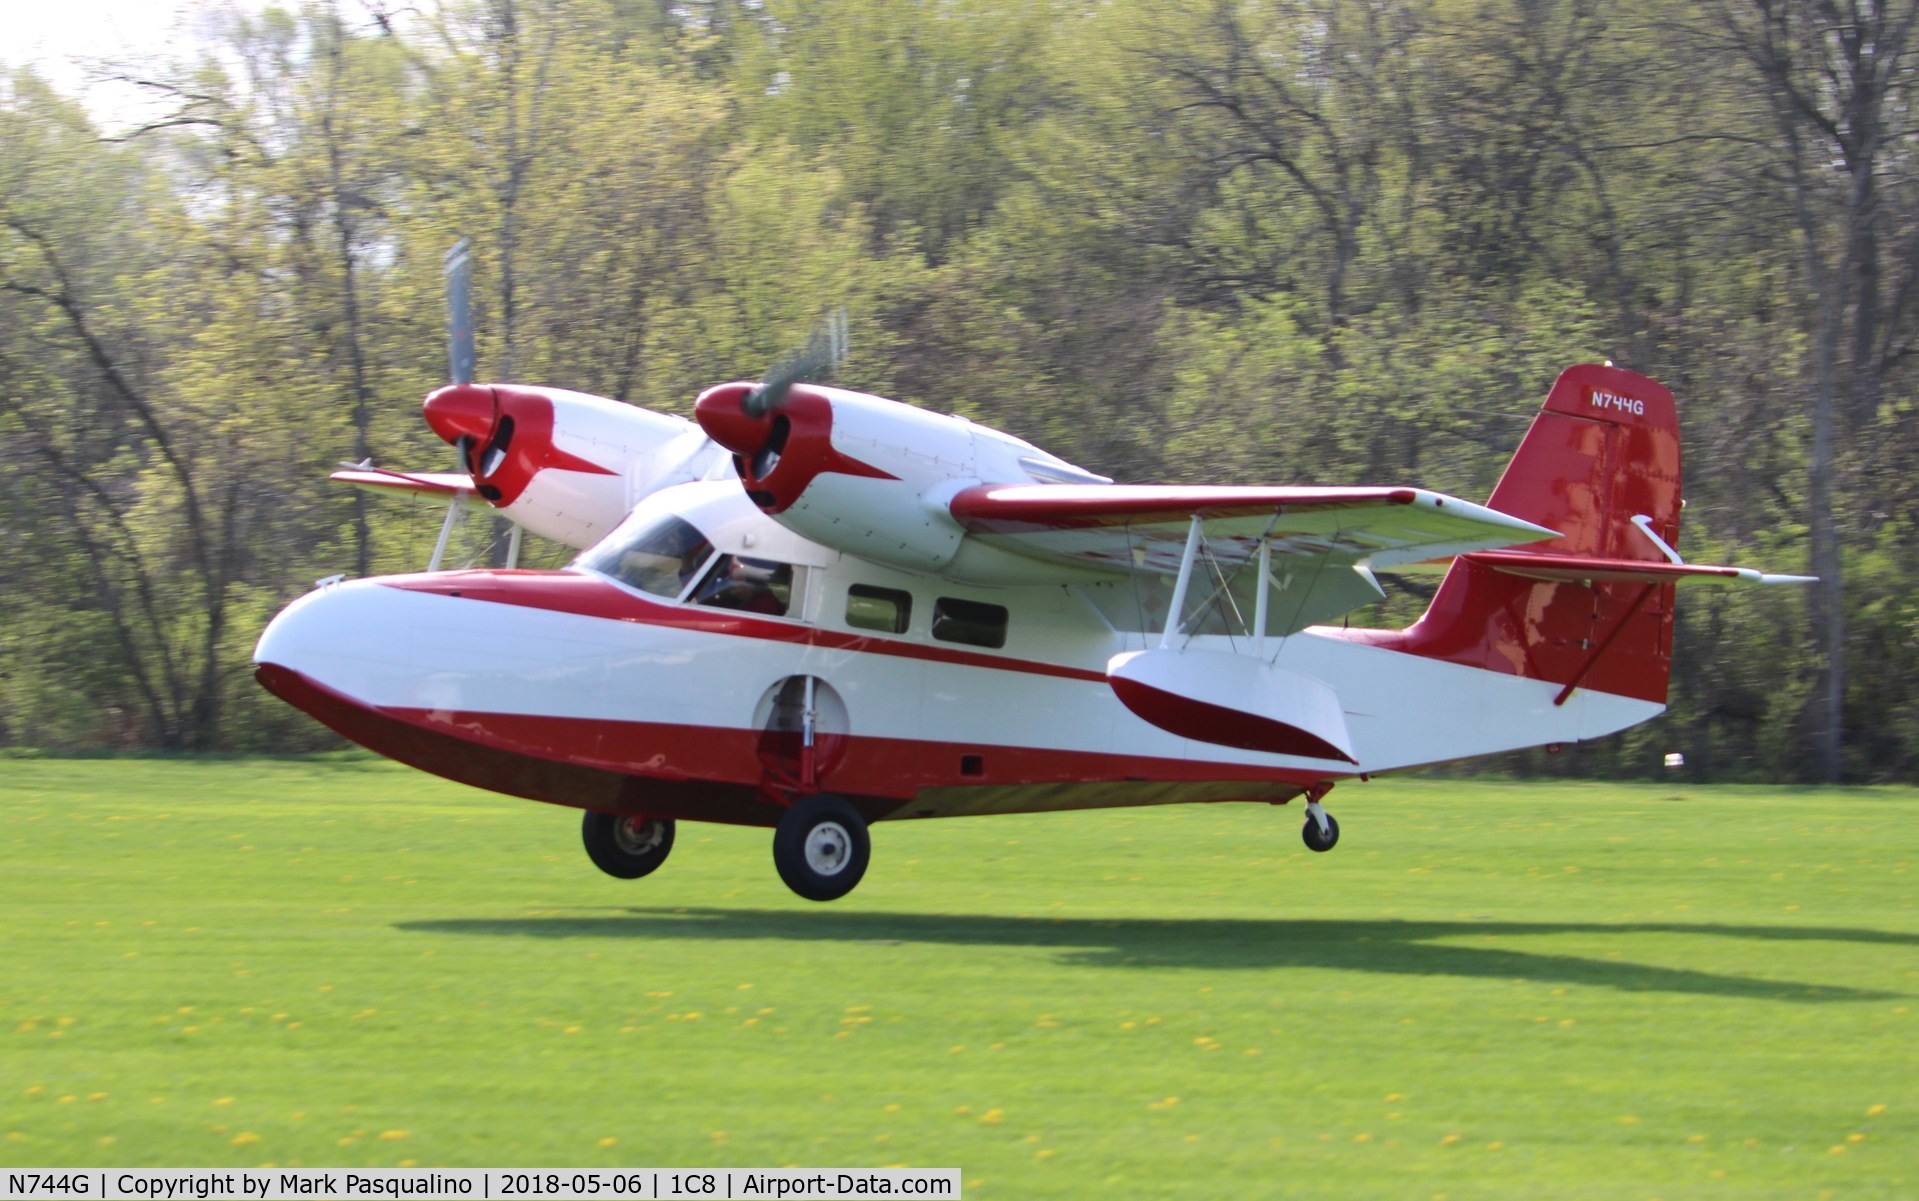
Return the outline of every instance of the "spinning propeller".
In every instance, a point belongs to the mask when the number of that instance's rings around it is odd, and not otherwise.
[[[470,475],[483,498],[499,500],[499,490],[486,482],[504,464],[514,430],[514,418],[501,414],[499,399],[493,387],[473,384],[476,357],[470,307],[471,252],[469,239],[462,238],[447,252],[445,263],[447,293],[450,383],[428,395],[423,405],[425,420],[436,433],[456,448],[460,470]]]
[[[823,325],[812,333],[805,347],[767,372],[758,386],[741,401],[741,410],[756,421],[779,407],[794,383],[810,377],[828,378],[845,356],[847,343],[847,314],[843,306],[829,315]]]
[[[833,311],[802,348],[770,369],[756,385],[730,384],[707,390],[695,404],[696,417],[709,436],[735,454],[735,467],[750,496],[764,507],[774,499],[765,484],[774,477],[798,425],[819,436],[830,423],[830,406],[816,394],[791,395],[796,383],[827,378],[845,357],[847,346],[847,316],[844,307]]]

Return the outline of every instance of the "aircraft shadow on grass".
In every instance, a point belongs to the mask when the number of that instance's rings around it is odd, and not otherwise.
[[[759,909],[636,907],[559,916],[544,914],[513,918],[429,920],[397,923],[400,930],[422,933],[560,938],[780,940],[856,944],[1058,948],[1062,964],[1093,967],[1238,969],[1317,968],[1407,975],[1526,980],[1606,987],[1626,991],[1682,993],[1806,1003],[1885,1000],[1905,994],[1836,985],[1756,978],[1569,954],[1531,952],[1488,942],[1553,935],[1597,935],[1624,940],[1640,935],[1673,934],[1766,941],[1826,941],[1919,947],[1919,935],[1866,929],[1778,927],[1713,924],[1359,920],[1333,919],[1110,919],[843,911],[821,912]],[[1479,945],[1459,945],[1454,939],[1473,939]]]

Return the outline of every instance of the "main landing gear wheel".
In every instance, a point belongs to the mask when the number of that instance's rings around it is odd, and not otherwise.
[[[869,862],[870,843],[864,819],[846,799],[830,794],[820,793],[798,800],[786,811],[777,825],[773,845],[774,862],[781,878],[793,892],[808,900],[825,901],[836,899],[851,891],[860,881]]]
[[[1309,801],[1306,807],[1307,815],[1302,831],[1302,838],[1307,848],[1315,852],[1329,851],[1336,845],[1339,835],[1338,823],[1331,815],[1326,813],[1317,801]]]
[[[588,811],[584,816],[582,827],[583,842],[589,858],[606,874],[622,879],[636,879],[651,873],[663,864],[673,845],[676,825],[672,819]]]

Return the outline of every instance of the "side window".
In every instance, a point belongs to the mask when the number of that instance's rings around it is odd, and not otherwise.
[[[936,639],[992,648],[1004,647],[1008,620],[1008,609],[998,605],[942,597],[936,600],[931,631]]]
[[[860,584],[855,584],[848,587],[845,621],[849,626],[895,634],[904,634],[910,625],[911,611],[911,595],[904,591]]]
[[[792,597],[793,567],[789,564],[723,553],[715,562],[691,598],[696,604],[760,614],[786,616]]]

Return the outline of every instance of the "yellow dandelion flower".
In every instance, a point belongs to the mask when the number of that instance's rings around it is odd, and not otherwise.
[[[1844,1144],[1839,1145],[1835,1145],[1829,1148],[1829,1155],[1841,1155],[1846,1153],[1847,1148]]]
[[[233,1103],[235,1098],[231,1096],[226,1096],[214,1100],[212,1104],[217,1107],[222,1107],[227,1106]]]
[[[97,1102],[105,1099],[109,1095],[103,1091],[101,1092],[95,1092],[88,1095],[87,1100],[91,1102]]]
[[[1442,1146],[1450,1146],[1460,1142],[1462,1135],[1455,1133],[1449,1133],[1441,1138],[1438,1143]]]
[[[1367,1143],[1373,1140],[1373,1135],[1368,1132],[1362,1132],[1354,1135],[1353,1140],[1356,1143]]]
[[[597,1145],[602,1148],[610,1148],[616,1146],[618,1142],[617,1138],[609,1136],[599,1139]]]
[[[237,1146],[246,1146],[259,1141],[259,1135],[249,1131],[243,1131],[233,1137],[230,1141],[230,1145]]]
[[[1882,1115],[1887,1111],[1887,1106],[1883,1104],[1873,1104],[1867,1111],[1867,1116],[1872,1117],[1877,1117]]]
[[[1487,1150],[1497,1151],[1503,1149],[1505,1145],[1502,1141],[1495,1140],[1487,1144]]]
[[[1855,1132],[1847,1136],[1847,1142],[1853,1144],[1863,1143],[1866,1139],[1866,1134]]]
[[[998,1108],[991,1108],[980,1116],[979,1120],[982,1124],[995,1125],[1000,1124],[1003,1119],[1003,1111]]]
[[[406,1139],[411,1136],[407,1130],[392,1129],[383,1131],[378,1137],[382,1141],[398,1141]]]
[[[581,1032],[582,1027],[578,1025],[567,1026],[563,1031],[563,1034],[568,1035],[576,1034]]]
[[[1041,1148],[1035,1152],[1035,1159],[1043,1161],[1052,1158],[1056,1153],[1054,1149],[1048,1148]]]
[[[1631,1115],[1625,1115],[1620,1118],[1619,1122],[1624,1125],[1636,1125],[1639,1121],[1638,1117]]]

